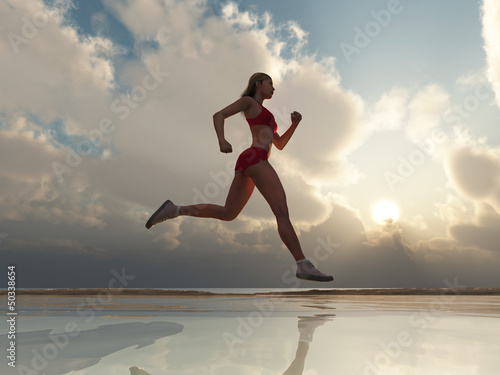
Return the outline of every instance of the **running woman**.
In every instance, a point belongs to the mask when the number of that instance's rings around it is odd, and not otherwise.
[[[278,176],[275,170],[268,161],[272,143],[280,150],[285,147],[302,119],[301,114],[295,111],[291,114],[291,124],[288,130],[281,136],[277,133],[277,125],[272,113],[263,106],[264,100],[271,99],[275,90],[271,77],[264,73],[255,73],[250,77],[247,88],[242,94],[241,98],[213,115],[214,128],[218,138],[220,151],[224,153],[232,153],[232,146],[224,137],[224,123],[225,119],[243,111],[249,125],[252,136],[252,146],[241,153],[236,162],[235,174],[224,206],[209,204],[201,204],[182,206],[178,206],[169,200],[164,202],[145,224],[147,229],[168,219],[172,219],[180,215],[207,218],[212,218],[227,221],[234,220],[239,214],[250,198],[255,186],[267,201],[276,218],[279,235],[297,263],[296,277],[300,279],[319,281],[332,281],[334,277],[323,274],[305,257],[295,231],[290,221],[285,192]]]

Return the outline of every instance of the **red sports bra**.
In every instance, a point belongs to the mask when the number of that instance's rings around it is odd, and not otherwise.
[[[262,109],[262,110],[258,116],[253,118],[246,118],[247,122],[248,122],[249,126],[258,125],[266,125],[272,128],[274,134],[277,130],[277,124],[273,115],[273,114],[259,103],[261,105]]]

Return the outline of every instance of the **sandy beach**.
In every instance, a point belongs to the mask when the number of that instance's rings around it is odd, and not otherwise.
[[[497,374],[500,367],[500,296],[492,290],[482,295],[474,294],[465,295],[451,289],[432,294],[386,293],[381,290],[356,291],[352,293],[324,290],[283,291],[222,293],[189,291],[152,291],[141,293],[131,290],[101,290],[64,291],[22,292],[17,296],[15,368],[8,365],[9,359],[3,356],[0,361],[3,374],[91,375],[110,374],[152,375],[163,374],[465,374]],[[9,343],[7,328],[0,333],[2,344]]]

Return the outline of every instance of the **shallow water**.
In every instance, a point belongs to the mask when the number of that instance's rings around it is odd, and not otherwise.
[[[342,296],[242,295],[217,294],[210,296],[131,296],[109,295],[71,296],[17,296],[16,332],[16,368],[10,368],[5,354],[0,359],[1,374],[95,375],[108,374],[156,375],[165,374],[342,374],[396,374],[455,375],[464,374],[498,375],[500,370],[500,296],[464,296],[451,294],[430,296]],[[7,325],[1,324],[0,340],[3,348],[8,343]]]

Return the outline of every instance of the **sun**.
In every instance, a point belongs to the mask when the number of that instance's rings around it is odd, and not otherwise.
[[[380,201],[373,207],[372,212],[373,217],[376,222],[381,225],[391,224],[397,220],[399,216],[399,210],[397,206],[393,203],[389,201]]]

